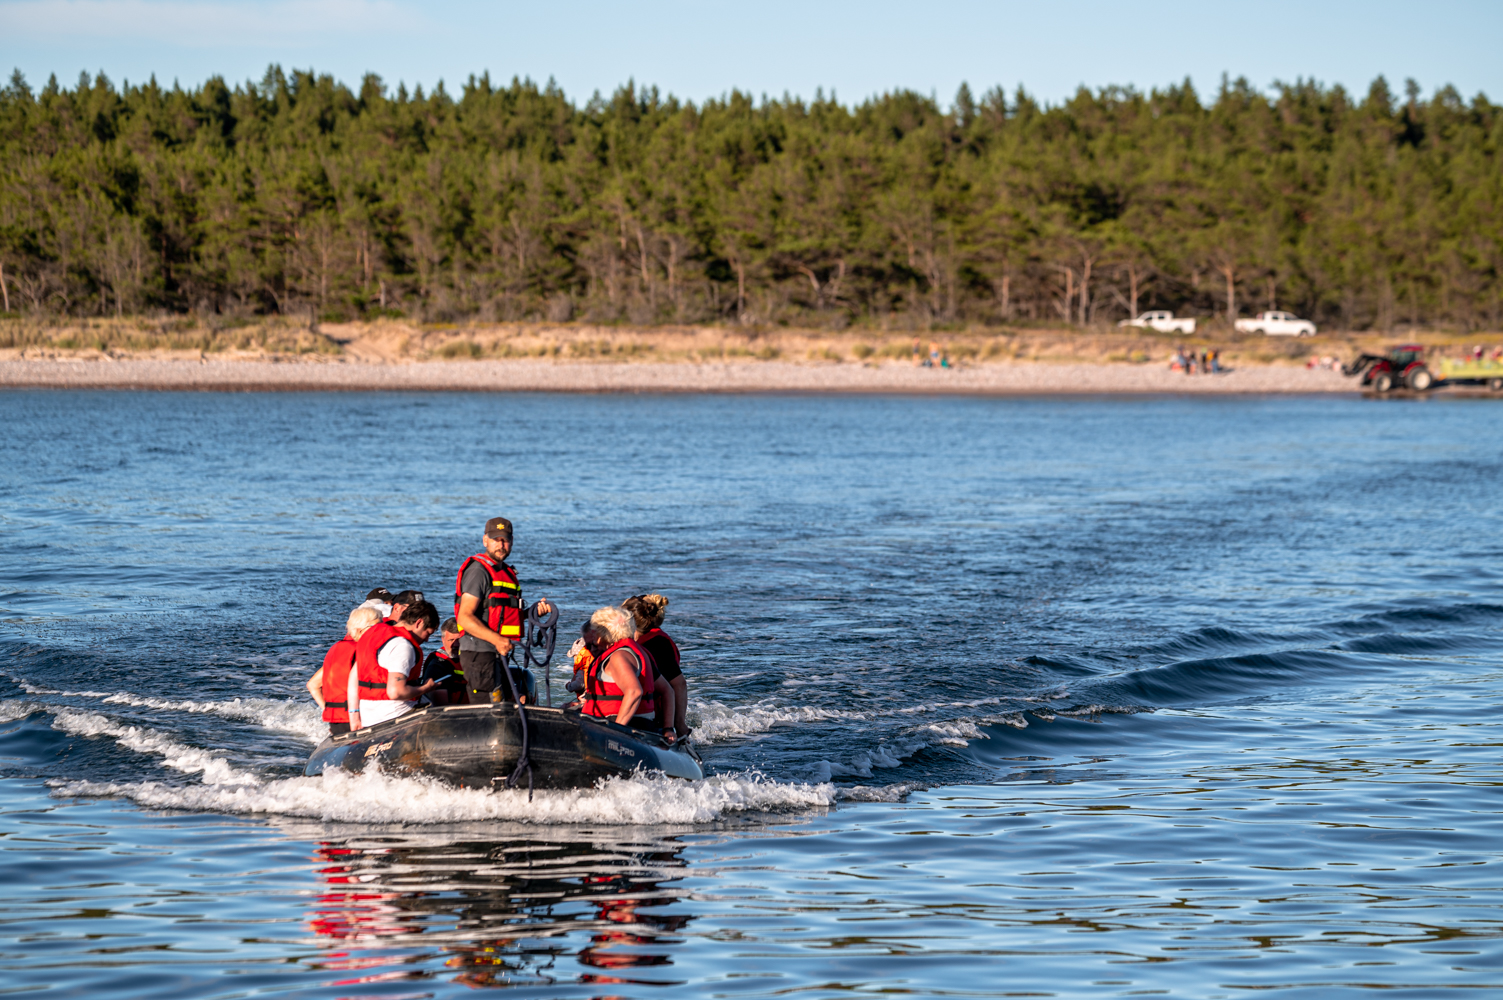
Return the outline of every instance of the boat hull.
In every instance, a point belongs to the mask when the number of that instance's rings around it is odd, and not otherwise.
[[[357,774],[376,764],[383,772],[427,775],[461,787],[500,788],[516,769],[522,742],[521,724],[514,703],[428,707],[350,734],[327,738],[315,748],[304,773],[317,776],[331,767]],[[587,788],[603,778],[653,770],[688,781],[704,778],[698,755],[689,746],[669,747],[654,734],[580,714],[574,709],[527,707],[528,753],[535,788]],[[518,785],[528,784],[524,771]]]

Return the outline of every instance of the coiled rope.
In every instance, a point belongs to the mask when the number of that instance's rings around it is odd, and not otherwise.
[[[512,675],[512,657],[519,649],[521,653],[521,670],[536,666],[544,672],[548,704],[551,708],[551,679],[548,670],[555,647],[559,610],[552,606],[546,616],[540,615],[534,604],[529,610],[521,639],[513,645],[501,667],[510,694],[515,705],[521,729],[521,746],[517,766],[506,781],[505,788],[515,788],[524,769],[527,775],[530,803],[533,796],[533,776],[530,758],[530,735],[526,711]],[[536,653],[539,646],[542,651],[540,656]]]

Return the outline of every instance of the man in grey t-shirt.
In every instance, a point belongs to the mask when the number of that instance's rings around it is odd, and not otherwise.
[[[496,516],[486,522],[482,541],[485,551],[467,559],[459,575],[455,617],[462,632],[459,643],[461,665],[470,691],[471,703],[494,700],[510,700],[508,686],[500,674],[500,668],[515,639],[520,638],[527,611],[515,573],[505,561],[512,548],[513,530],[511,521]],[[513,667],[513,678],[518,694],[525,696],[525,673]],[[536,605],[540,613],[547,614],[552,607],[545,598]]]

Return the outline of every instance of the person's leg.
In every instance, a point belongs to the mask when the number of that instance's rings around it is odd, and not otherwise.
[[[674,727],[680,737],[687,735],[689,731],[686,721],[687,685],[681,673],[669,682],[675,697]]]
[[[462,650],[460,654],[461,665],[470,694],[470,702],[478,704],[490,702],[498,679],[497,675],[498,657],[494,651],[468,651]]]

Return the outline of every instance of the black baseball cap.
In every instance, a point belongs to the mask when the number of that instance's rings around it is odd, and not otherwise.
[[[391,603],[406,605],[411,605],[424,600],[424,596],[423,592],[414,590],[405,590],[400,592],[391,598]]]
[[[485,535],[495,538],[505,538],[509,540],[513,538],[513,524],[505,517],[491,517],[485,524]]]
[[[386,587],[377,587],[369,592],[366,597],[366,600],[378,600],[389,604],[393,598],[392,594]]]

